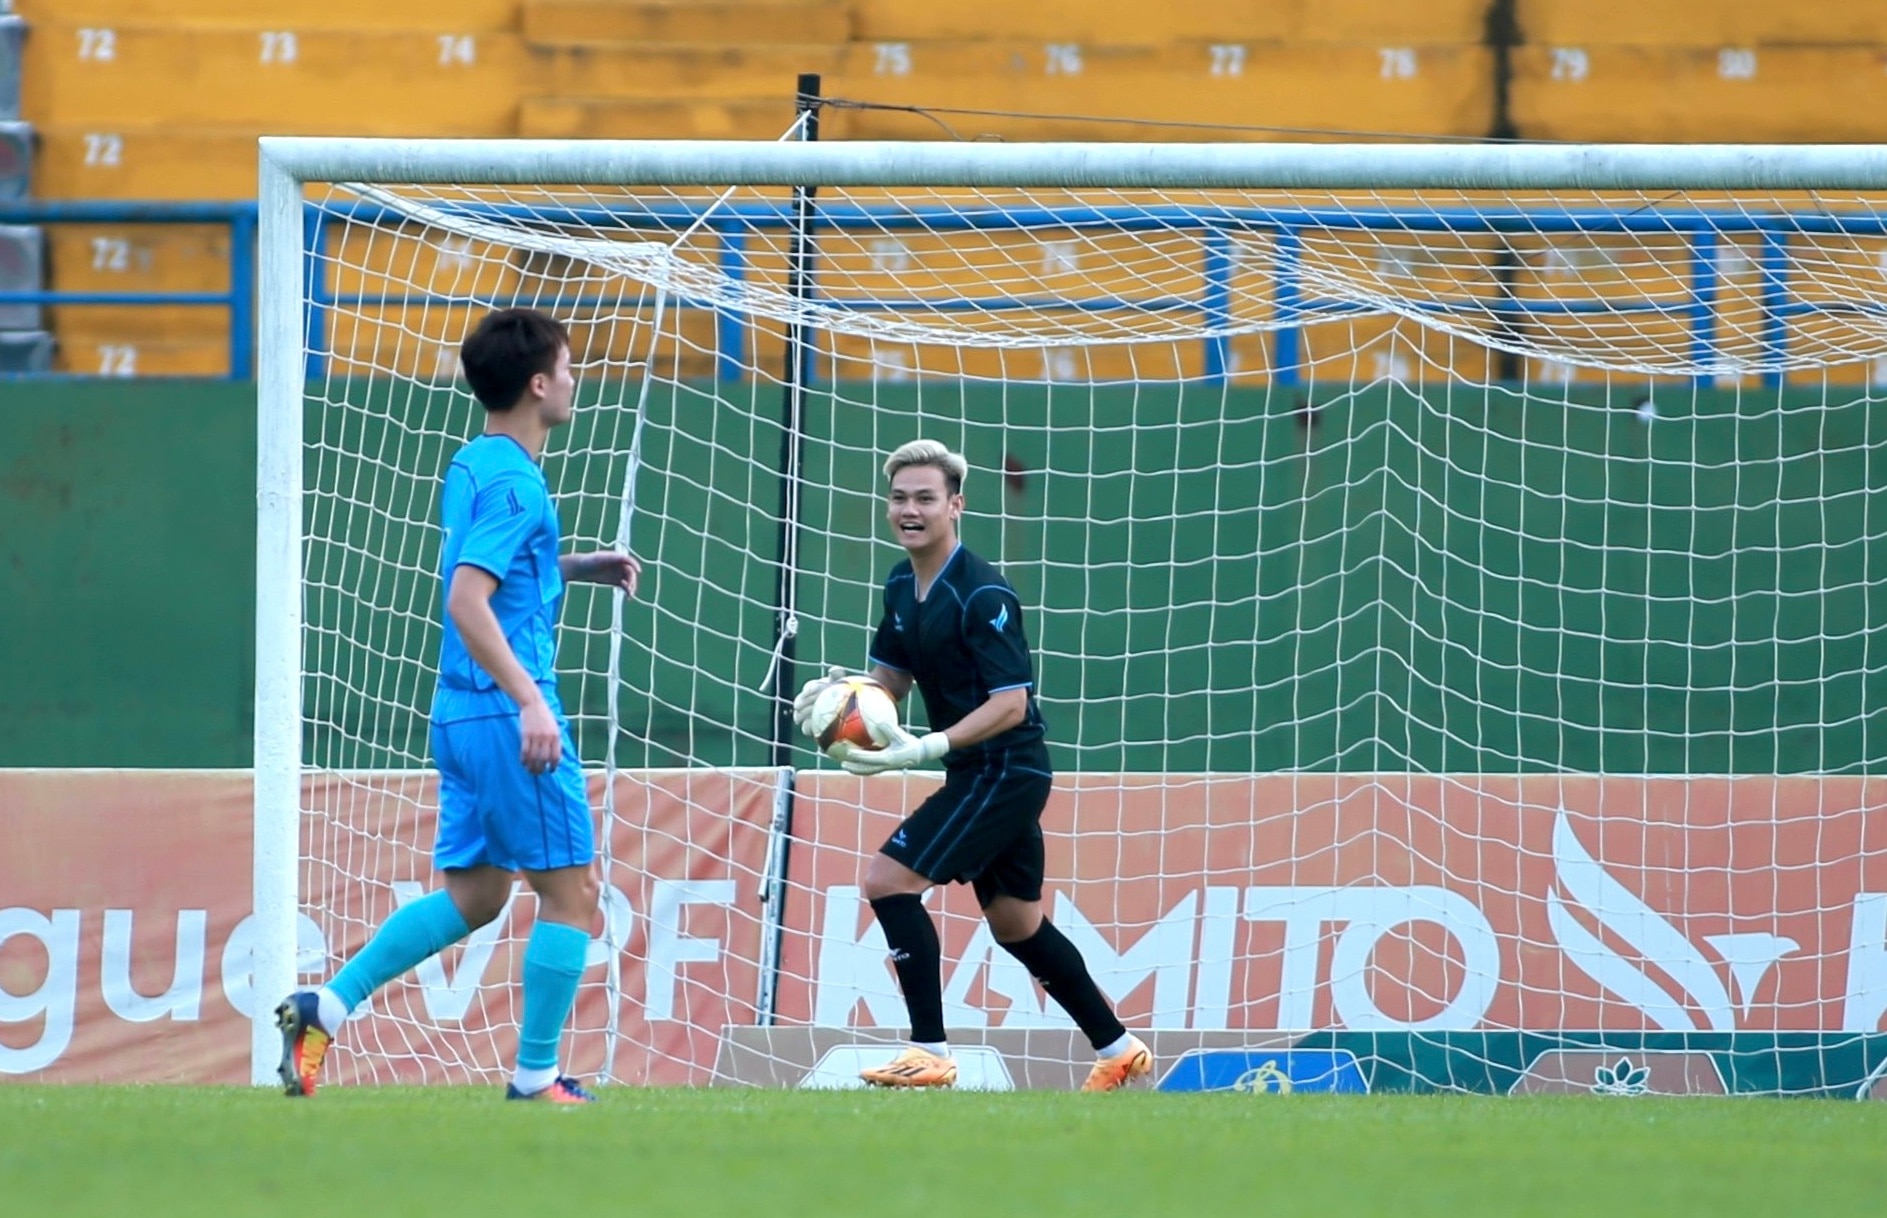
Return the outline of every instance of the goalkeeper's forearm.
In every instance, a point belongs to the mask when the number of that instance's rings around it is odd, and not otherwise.
[[[909,673],[887,667],[883,664],[875,663],[865,675],[884,687],[894,700],[901,703],[908,695],[914,683],[913,678]]]
[[[948,729],[952,749],[963,749],[992,738],[1022,723],[1027,715],[1028,691],[1025,687],[993,693],[985,702]]]

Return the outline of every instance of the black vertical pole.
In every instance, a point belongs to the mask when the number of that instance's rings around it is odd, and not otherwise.
[[[1484,40],[1492,52],[1493,78],[1493,108],[1490,140],[1513,141],[1520,135],[1512,116],[1511,101],[1514,50],[1524,41],[1517,17],[1517,0],[1491,0],[1485,15]],[[1512,341],[1518,338],[1517,285],[1522,267],[1520,257],[1514,247],[1512,235],[1504,232],[1497,234],[1500,245],[1496,255],[1494,271],[1502,311],[1496,319],[1496,331]],[[1522,367],[1519,357],[1504,345],[1494,352],[1495,380],[1512,385],[1521,379]]]
[[[785,916],[784,909],[794,802],[792,763],[793,733],[792,700],[797,691],[796,653],[798,544],[800,519],[805,388],[811,374],[813,352],[806,323],[795,319],[787,325],[782,400],[780,527],[778,554],[775,709],[772,731],[771,765],[784,770],[771,829],[773,843],[761,894],[772,936],[762,947],[760,990],[757,1000],[756,1025],[774,1024]],[[812,295],[816,187],[802,184],[793,188],[787,288],[794,301],[808,301]],[[803,141],[818,139],[821,79],[816,73],[798,76],[796,107]]]
[[[791,702],[798,685],[796,669],[796,591],[805,392],[813,357],[808,326],[795,319],[787,327],[782,399],[781,477],[779,555],[776,601],[778,607],[777,640],[778,653],[771,765],[784,767],[791,764],[793,723]],[[796,301],[808,300],[812,293],[816,187],[804,184],[794,187],[788,258],[788,293]],[[801,139],[818,140],[822,81],[818,74],[799,75],[795,108],[802,124]]]

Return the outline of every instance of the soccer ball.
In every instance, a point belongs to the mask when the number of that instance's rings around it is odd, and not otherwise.
[[[883,686],[870,678],[854,676],[835,680],[820,693],[809,717],[809,725],[819,747],[832,759],[843,761],[855,750],[880,749],[892,742],[898,731],[897,704]]]

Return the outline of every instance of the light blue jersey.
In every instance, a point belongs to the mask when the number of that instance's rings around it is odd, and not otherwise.
[[[445,476],[440,512],[444,537],[442,552],[442,605],[458,566],[469,565],[488,572],[499,580],[490,605],[519,663],[554,702],[556,629],[564,587],[558,564],[560,522],[541,469],[519,444],[506,436],[486,435],[469,442],[452,461]],[[448,614],[445,620],[433,721],[439,724],[486,716],[515,706],[471,657]]]
[[[555,634],[564,588],[558,561],[560,523],[542,471],[522,447],[506,436],[486,435],[467,443],[448,467],[441,499],[443,596],[460,566],[474,566],[499,579],[489,604],[518,661],[538,685],[563,731],[563,753],[557,768],[535,775],[522,765],[517,703],[472,659],[449,614],[445,615],[438,685],[433,705],[431,743],[440,778],[440,811],[434,850],[435,867],[450,869],[491,865],[510,870],[544,870],[588,865],[594,856],[593,826],[581,765],[558,698],[555,673]]]

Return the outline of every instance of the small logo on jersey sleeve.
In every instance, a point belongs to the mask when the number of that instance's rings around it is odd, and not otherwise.
[[[993,630],[999,633],[1003,630],[1010,618],[1006,602],[1001,608],[997,616],[989,621]]]
[[[904,625],[901,613],[894,611],[893,616],[894,629],[899,632],[904,631]]]

